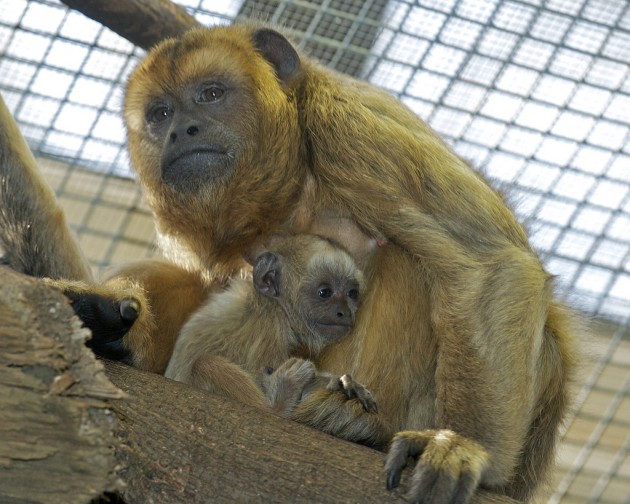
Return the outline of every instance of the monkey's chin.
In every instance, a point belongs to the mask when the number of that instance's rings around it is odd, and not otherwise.
[[[319,323],[315,324],[317,333],[328,341],[335,341],[344,337],[349,333],[352,327],[348,325],[339,324]]]
[[[200,187],[214,183],[219,179],[231,173],[231,164],[229,156],[225,151],[215,150],[197,150],[179,156],[162,166],[162,180],[173,189],[179,192],[191,193],[199,190]]]

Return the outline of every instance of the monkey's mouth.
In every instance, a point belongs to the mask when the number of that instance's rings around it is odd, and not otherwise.
[[[203,147],[180,151],[175,151],[171,155],[166,156],[162,164],[162,179],[170,185],[182,188],[187,187],[190,183],[199,184],[206,182],[210,182],[226,173],[229,167],[229,158],[228,151],[225,147],[211,145]]]
[[[323,336],[328,339],[339,339],[345,336],[349,333],[352,328],[351,324],[337,324],[318,322],[320,323],[316,323],[316,328],[317,332]]]

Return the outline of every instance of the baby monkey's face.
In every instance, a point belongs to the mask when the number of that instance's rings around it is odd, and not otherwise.
[[[340,275],[334,271],[328,271],[316,282],[309,282],[301,288],[302,305],[307,324],[311,326],[317,334],[327,341],[335,340],[344,336],[354,327],[355,315],[360,299],[360,281],[352,276],[348,277]]]

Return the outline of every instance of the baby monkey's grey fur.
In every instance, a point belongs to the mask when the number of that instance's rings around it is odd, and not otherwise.
[[[219,393],[258,407],[270,407],[281,416],[290,417],[295,406],[308,395],[319,388],[342,393],[344,400],[357,398],[362,408],[350,408],[353,416],[376,412],[376,405],[370,393],[348,375],[340,377],[317,371],[312,361],[290,357],[297,355],[315,358],[322,349],[347,335],[353,327],[363,285],[363,275],[351,257],[343,250],[328,240],[312,235],[298,235],[275,239],[270,249],[260,254],[255,260],[251,279],[235,279],[226,290],[215,293],[183,328],[166,371],[166,376],[212,392]],[[339,421],[348,422],[348,414],[340,411]]]

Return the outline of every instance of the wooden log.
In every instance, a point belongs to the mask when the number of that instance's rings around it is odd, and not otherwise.
[[[60,0],[67,6],[78,11],[109,28],[134,44],[144,49],[148,49],[163,39],[169,37],[176,37],[188,29],[201,25],[181,7],[168,0]]]
[[[108,491],[122,489],[122,481],[117,477],[113,430],[116,420],[105,401],[125,396],[106,377],[101,366],[84,344],[90,333],[82,328],[64,296],[38,281],[15,272],[4,266],[0,268],[0,503],[39,502],[50,504],[83,503]]]
[[[375,503],[404,502],[401,491],[386,492],[383,468],[384,453],[341,440],[304,426],[162,377],[108,361],[106,369],[111,381],[127,393],[131,400],[113,402],[112,408],[118,418],[119,458],[125,469],[120,473],[126,484],[123,496],[126,503],[157,502],[172,503],[297,502],[337,503],[350,502]]]
[[[62,295],[41,282],[0,265],[0,441],[0,503],[43,502],[47,504],[85,502],[104,494],[120,494],[126,503],[263,502],[403,502],[400,491],[386,492],[382,453],[331,436],[290,421],[156,375],[113,362],[99,362],[83,344],[89,336]]]

